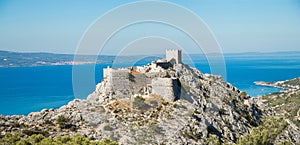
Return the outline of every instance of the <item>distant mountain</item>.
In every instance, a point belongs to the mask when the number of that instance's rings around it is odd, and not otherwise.
[[[0,51],[0,67],[8,67],[31,66],[35,66],[58,65],[72,65],[98,63],[96,64],[103,63],[110,63],[115,62],[120,63],[124,63],[140,61],[145,61],[150,62],[159,58],[163,57],[163,55],[148,56],[144,55],[124,56],[98,55],[100,56],[88,55],[77,55],[77,61],[74,61],[74,54],[64,54],[46,53],[42,52],[34,53],[26,53],[6,51]],[[300,52],[265,52],[264,53],[258,52],[232,53],[227,53],[223,54],[225,59],[238,59],[247,57],[247,59],[277,59],[298,58],[300,56]],[[216,54],[183,54],[184,61],[199,60],[206,61],[207,56],[213,56]],[[94,58],[97,58],[96,63]]]

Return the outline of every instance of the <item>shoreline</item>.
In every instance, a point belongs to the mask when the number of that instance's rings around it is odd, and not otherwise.
[[[85,65],[96,64],[94,65],[101,64],[107,64],[109,63],[98,62],[94,63],[96,62],[81,62],[77,63],[73,62],[74,63],[59,63],[45,64],[29,65],[17,65],[5,66],[1,66],[0,64],[0,68],[10,68],[25,67],[34,67],[49,66],[70,66],[77,65],[75,66],[80,65]]]
[[[278,92],[284,92],[284,93],[286,92],[295,91],[300,89],[300,84],[295,84],[292,82],[300,80],[299,76],[298,78],[294,78],[289,80],[281,81],[272,82],[256,81],[254,83],[255,85],[264,86],[265,86],[277,88],[283,89]]]
[[[259,81],[255,81],[254,84],[260,86],[265,86],[278,88],[285,89],[282,87],[277,85],[278,82],[269,82]]]

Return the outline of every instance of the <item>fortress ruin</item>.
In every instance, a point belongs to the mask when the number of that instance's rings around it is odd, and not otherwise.
[[[181,65],[182,61],[181,50],[166,50],[166,58],[154,61],[146,66],[141,67],[123,68],[112,68],[108,67],[103,69],[103,75],[104,81],[108,81],[107,85],[108,91],[112,92],[118,96],[118,99],[129,98],[134,95],[146,95],[153,94],[162,96],[165,99],[169,101],[175,101],[179,99],[181,90],[180,85],[179,79],[167,73],[166,69],[174,67],[174,65]]]
[[[166,60],[171,63],[174,64],[181,64],[182,62],[182,54],[181,50],[166,50]]]

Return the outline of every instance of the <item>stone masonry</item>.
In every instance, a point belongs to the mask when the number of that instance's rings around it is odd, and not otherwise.
[[[182,62],[182,51],[180,50],[166,50],[166,60],[171,63],[174,64],[181,64]]]
[[[181,87],[180,83],[178,79],[170,76],[166,76],[165,73],[166,69],[182,63],[181,50],[166,50],[166,60],[160,60],[157,62],[153,62],[149,65],[144,68],[110,68],[108,67],[103,70],[104,80],[106,80],[108,83],[107,87],[111,93],[115,94],[119,97],[116,99],[128,98],[134,95],[141,95],[154,94],[159,95],[163,97],[169,101],[177,101],[180,97],[181,91]],[[157,76],[155,77],[149,77],[151,76]],[[158,65],[163,64],[165,65]]]
[[[151,83],[152,89],[152,94],[154,94],[159,95],[165,97],[163,98],[169,101],[175,101],[179,99],[181,92],[180,94],[181,89],[180,84],[178,80],[179,79],[173,78],[154,78]]]

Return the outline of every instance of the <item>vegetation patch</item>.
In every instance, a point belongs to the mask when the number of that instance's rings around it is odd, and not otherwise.
[[[103,129],[106,131],[110,131],[114,130],[111,126],[107,125],[106,126],[105,125]]]
[[[94,141],[82,135],[75,135],[71,137],[67,135],[68,136],[61,136],[55,138],[55,139],[48,137],[43,136],[45,135],[39,134],[34,134],[28,137],[24,138],[21,137],[19,133],[6,133],[4,137],[0,139],[0,144],[9,145],[60,145],[64,144],[73,145],[116,145],[119,143],[108,140],[110,139],[105,138],[101,141]]]
[[[264,96],[263,99],[265,100],[265,104],[274,109],[275,111],[283,116],[284,116],[291,120],[295,124],[299,127],[300,127],[300,120],[298,120],[298,117],[300,117],[300,90],[298,90],[298,91],[286,93],[279,94],[275,94]]]
[[[134,98],[133,105],[134,108],[140,110],[145,111],[150,109],[151,107],[149,104],[145,103],[145,99],[141,96],[138,96]]]
[[[76,125],[70,123],[70,119],[65,117],[66,116],[61,115],[59,117],[58,115],[57,122],[57,123],[61,129],[69,129],[73,131],[77,130],[76,129]]]
[[[288,123],[282,118],[284,117],[278,117],[273,116],[263,119],[263,125],[256,127],[253,128],[251,132],[252,133],[246,134],[238,139],[238,144],[241,145],[246,145],[255,144],[259,145],[266,144],[274,144],[276,139],[288,125]]]

